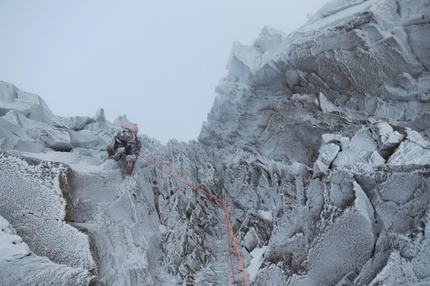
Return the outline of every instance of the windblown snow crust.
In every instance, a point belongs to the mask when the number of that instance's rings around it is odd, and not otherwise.
[[[228,209],[249,285],[430,285],[430,175],[430,39],[430,6],[426,0],[335,0],[326,4],[302,27],[288,35],[266,26],[251,47],[235,42],[227,65],[229,72],[216,89],[218,94],[197,141],[185,143],[171,140],[166,146],[141,134],[143,153],[225,202]],[[40,283],[55,285],[229,285],[246,285],[233,246],[229,245],[224,210],[219,203],[194,190],[140,158],[131,176],[124,176],[124,164],[107,159],[104,148],[127,117],[121,115],[112,123],[106,121],[102,108],[92,117],[60,117],[53,114],[39,96],[23,92],[11,84],[0,82],[0,227],[0,276],[4,285],[32,285]]]

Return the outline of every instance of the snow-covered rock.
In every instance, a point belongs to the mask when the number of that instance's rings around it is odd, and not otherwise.
[[[56,127],[65,128],[73,130],[79,130],[84,129],[85,125],[96,122],[96,120],[90,117],[84,116],[77,116],[73,117],[58,117],[54,120],[53,125]]]
[[[430,217],[430,122],[429,26],[430,8],[427,0],[333,0],[324,5],[305,25],[288,35],[266,26],[251,47],[235,42],[227,65],[229,72],[216,89],[218,93],[198,140],[185,143],[171,140],[166,146],[141,134],[142,153],[163,165],[164,170],[143,159],[139,159],[131,176],[124,176],[124,162],[109,160],[104,149],[120,126],[129,121],[125,115],[118,116],[113,123],[108,122],[101,108],[94,117],[64,117],[53,115],[40,97],[20,91],[12,84],[0,82],[0,194],[0,224],[4,230],[0,234],[0,249],[9,249],[0,253],[0,278],[4,285],[60,284],[81,285],[228,285],[360,285],[421,285],[430,283],[429,233]],[[205,193],[195,189],[193,185],[203,189]],[[231,223],[232,238],[227,217]]]
[[[84,285],[93,280],[96,272],[96,266],[90,252],[88,237],[64,222],[66,204],[62,192],[67,192],[67,167],[49,162],[38,162],[33,159],[19,157],[6,153],[0,153],[0,183],[2,187],[0,208],[2,214],[8,221],[0,216],[1,232],[0,246],[3,250],[0,255],[1,279],[3,285],[28,285],[43,284],[49,281],[60,284],[65,283],[72,285]],[[15,227],[10,229],[9,220]],[[24,271],[22,275],[18,275],[17,271]]]
[[[0,230],[1,228],[0,237],[0,254],[1,252],[0,260],[1,262],[5,261],[9,261],[15,259],[19,259],[28,255],[30,252],[28,247],[16,233],[14,229],[10,227],[9,222],[0,216]]]
[[[2,116],[11,110],[14,110],[19,112],[30,119],[46,123],[52,123],[53,118],[55,118],[52,112],[40,96],[33,94],[21,91],[12,84],[0,81],[0,115]]]

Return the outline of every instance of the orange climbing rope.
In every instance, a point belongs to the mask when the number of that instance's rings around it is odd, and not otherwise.
[[[227,224],[228,229],[230,234],[228,237],[228,245],[230,249],[230,235],[233,239],[235,250],[238,260],[242,275],[244,280],[245,286],[249,286],[246,274],[236,237],[234,233],[233,228],[231,224],[230,218],[227,206],[224,201],[211,194],[182,177],[151,158],[142,153],[139,153],[139,156],[145,160],[163,171],[176,179],[181,182],[195,190],[202,193],[208,197],[221,204],[225,213]],[[233,266],[231,260],[230,261],[232,269],[232,275],[233,283],[235,283]]]

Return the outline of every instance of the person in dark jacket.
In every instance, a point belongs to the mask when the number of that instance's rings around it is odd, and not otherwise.
[[[137,124],[128,122],[123,125],[121,129],[114,138],[112,142],[108,145],[106,149],[111,158],[117,161],[124,157],[127,164],[126,169],[126,174],[131,174],[133,170],[133,166],[137,159],[139,151],[139,146],[138,142],[139,140],[137,136],[138,130]]]

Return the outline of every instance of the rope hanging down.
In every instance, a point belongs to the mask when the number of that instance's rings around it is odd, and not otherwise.
[[[236,237],[234,233],[233,228],[231,224],[230,218],[227,206],[224,201],[209,193],[203,189],[199,187],[167,168],[163,165],[159,163],[142,153],[139,153],[139,156],[148,162],[186,185],[195,190],[202,193],[208,197],[212,199],[222,205],[225,213],[228,231],[227,230],[228,238],[228,243],[232,275],[233,283],[234,281],[234,275],[233,264],[231,260],[231,252],[230,248],[231,242],[230,240],[232,237],[235,249],[242,275],[244,280],[245,286],[249,286],[246,274],[240,252]]]

